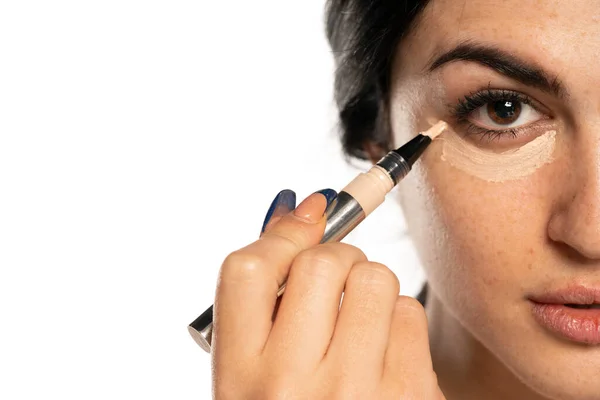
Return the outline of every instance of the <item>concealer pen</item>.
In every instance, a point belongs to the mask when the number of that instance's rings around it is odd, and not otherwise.
[[[367,172],[360,174],[338,193],[337,197],[329,206],[326,211],[327,221],[321,243],[340,241],[384,201],[385,197],[410,171],[413,165],[432,141],[447,129],[448,125],[444,121],[440,121],[427,130],[419,134],[401,147],[388,153]],[[213,305],[188,326],[188,331],[199,346],[207,352],[211,350],[212,335]],[[285,289],[285,282],[279,289],[277,296],[281,296]]]

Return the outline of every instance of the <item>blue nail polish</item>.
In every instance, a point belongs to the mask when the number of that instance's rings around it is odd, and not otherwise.
[[[288,213],[294,209],[296,205],[296,195],[294,191],[287,189],[280,191],[271,204],[268,210],[264,220],[263,225],[261,229],[261,233],[263,233],[269,221],[275,216],[280,216]]]
[[[324,189],[319,191],[316,193],[320,193],[324,195],[327,201],[327,205],[326,210],[332,202],[336,199],[338,195],[336,191],[332,189]]]

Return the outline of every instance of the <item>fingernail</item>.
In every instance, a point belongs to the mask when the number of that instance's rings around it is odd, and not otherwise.
[[[261,233],[263,233],[270,220],[274,217],[285,215],[295,208],[296,202],[296,195],[294,191],[286,189],[278,193],[272,202],[268,210],[264,220],[263,225],[261,229]]]
[[[324,195],[327,201],[326,210],[332,202],[336,199],[338,195],[336,191],[332,189],[324,189],[317,192],[315,193],[319,193],[323,195]]]
[[[324,215],[328,205],[337,197],[337,193],[331,189],[325,189],[320,191],[316,192],[309,196],[298,206],[294,212],[295,216],[309,223],[317,223]],[[322,204],[322,196],[324,196],[326,200],[326,204]],[[316,206],[320,203],[321,207]]]

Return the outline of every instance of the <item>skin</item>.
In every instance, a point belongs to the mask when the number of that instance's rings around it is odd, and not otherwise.
[[[451,123],[452,117],[444,105],[475,91],[489,87],[515,90],[526,94],[544,105],[544,119],[530,124],[517,138],[505,137],[492,141],[467,134],[464,126],[454,123],[454,134],[462,135],[484,149],[498,152],[521,146],[551,129],[557,130],[555,160],[522,179],[498,183],[486,182],[454,168],[440,160],[442,142],[434,142],[401,186],[399,197],[407,222],[427,275],[430,288],[427,309],[432,357],[441,387],[449,399],[600,399],[600,346],[585,346],[563,340],[546,332],[533,318],[527,297],[574,283],[600,288],[600,93],[597,55],[600,51],[600,11],[596,1],[579,1],[576,6],[562,1],[472,1],[432,0],[411,35],[400,44],[393,70],[393,84],[390,105],[394,138],[397,146],[409,139],[415,132],[430,127],[428,120],[443,119]],[[474,40],[500,48],[536,64],[561,81],[569,93],[567,99],[518,83],[478,63],[462,61],[451,62],[432,73],[427,72],[428,62],[464,40]]]
[[[308,197],[291,214],[273,216],[260,240],[230,254],[222,265],[215,299],[212,344],[213,396],[217,399],[395,399],[400,398],[440,400],[444,398],[438,386],[430,357],[425,313],[420,304],[410,297],[399,296],[399,280],[386,266],[368,261],[364,253],[355,247],[340,242],[317,245],[325,227],[325,197],[317,193]],[[286,290],[277,306],[277,290],[287,276]],[[342,291],[344,296],[340,307]]]
[[[600,90],[600,69],[596,68],[600,45],[600,28],[597,2],[532,1],[528,0],[476,1],[431,0],[412,33],[401,42],[393,68],[390,112],[394,141],[399,145],[440,118],[451,123],[455,135],[465,135],[465,124],[453,121],[446,105],[471,92],[489,87],[520,91],[543,105],[543,118],[522,129],[517,137],[506,136],[492,141],[469,135],[464,138],[493,153],[516,149],[551,129],[558,131],[554,160],[522,179],[497,183],[480,180],[440,160],[442,142],[435,141],[400,186],[398,198],[404,210],[409,229],[427,274],[430,289],[426,311],[413,299],[399,295],[399,281],[385,265],[369,262],[359,249],[342,243],[317,245],[324,228],[325,197],[313,194],[289,214],[274,216],[259,240],[230,254],[222,265],[216,294],[212,358],[214,398],[221,399],[467,399],[600,400],[600,346],[585,346],[561,339],[545,331],[533,318],[527,297],[574,283],[600,287]],[[469,38],[499,47],[538,65],[560,79],[570,94],[564,99],[514,81],[474,62],[452,62],[429,74],[426,67],[433,58]],[[287,289],[277,309],[277,289],[287,276]]]

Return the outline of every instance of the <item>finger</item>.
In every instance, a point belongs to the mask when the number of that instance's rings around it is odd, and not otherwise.
[[[281,368],[306,368],[317,365],[322,359],[331,341],[339,309],[342,291],[351,268],[354,264],[367,260],[366,255],[356,247],[340,243],[330,243],[309,249],[299,254],[292,264],[285,291],[272,329],[263,353],[273,355]]]
[[[302,251],[319,244],[323,234],[326,222],[325,211],[337,196],[337,192],[331,189],[324,189],[309,196],[291,213],[287,214],[271,226],[270,224],[259,240],[253,243],[242,250],[261,254],[269,264],[269,276],[275,278],[273,283],[278,289],[287,280],[292,261]]]
[[[325,225],[324,211],[327,203],[326,198],[320,194],[313,194],[303,201],[293,213],[289,213],[265,232],[259,240],[229,255],[221,266],[215,299],[214,334],[215,347],[218,347],[222,357],[233,359],[261,352],[272,325],[272,317],[277,297],[277,292],[286,275],[293,260],[298,253],[305,249],[318,244],[323,233]]]
[[[402,387],[402,393],[407,395],[411,394],[427,396],[432,395],[437,391],[430,352],[429,345],[427,319],[423,306],[415,299],[407,296],[398,296],[393,314],[393,318],[390,329],[390,334],[384,362],[384,381]],[[425,398],[435,398],[433,397],[421,397]]]
[[[382,264],[370,262],[362,262],[353,266],[349,274],[339,315],[329,350],[325,358],[346,366],[346,376],[370,379],[374,382],[380,382],[383,370],[383,364],[395,302],[399,292],[399,282],[395,274]]]

